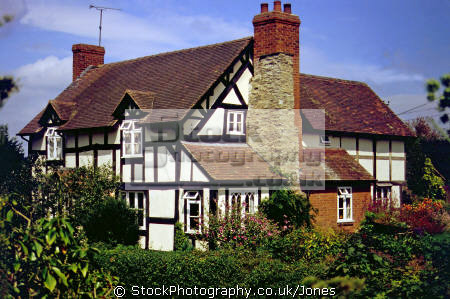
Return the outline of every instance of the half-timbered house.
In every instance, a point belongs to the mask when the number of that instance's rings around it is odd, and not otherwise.
[[[131,207],[144,211],[139,221],[141,232],[140,245],[145,248],[172,250],[174,245],[174,223],[184,223],[185,232],[193,236],[200,233],[208,212],[224,211],[229,204],[242,204],[248,214],[257,211],[260,201],[287,179],[283,174],[298,169],[309,150],[324,148],[324,187],[305,192],[318,210],[317,225],[355,229],[371,198],[382,198],[400,204],[402,187],[405,183],[405,164],[404,141],[413,134],[365,83],[301,74],[299,58],[299,17],[291,13],[291,4],[285,4],[282,11],[280,1],[275,1],[273,10],[269,12],[267,4],[261,4],[261,11],[253,20],[255,36],[232,41],[112,63],[104,64],[104,48],[92,45],[78,44],[73,46],[73,82],[54,99],[18,133],[28,139],[29,153],[36,152],[47,162],[70,168],[91,165],[109,165],[123,182],[123,195]],[[294,154],[294,160],[273,163],[268,154],[285,151]],[[312,109],[323,109],[325,113],[323,124],[318,123]],[[262,117],[257,111],[273,109],[270,115]],[[258,129],[258,142],[249,137]]]

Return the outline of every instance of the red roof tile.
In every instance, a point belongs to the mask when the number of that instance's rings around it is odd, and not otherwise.
[[[300,74],[300,81],[301,95],[300,97],[301,109],[325,109],[325,129],[332,131],[351,132],[400,136],[414,136],[413,132],[408,128],[376,94],[371,88],[364,83],[360,82],[323,77],[304,74]],[[308,115],[304,115],[314,128],[315,122],[314,118]]]

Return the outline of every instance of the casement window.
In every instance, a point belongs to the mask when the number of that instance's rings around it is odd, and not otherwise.
[[[376,187],[376,198],[377,200],[381,200],[383,204],[387,204],[390,203],[391,199],[391,186],[384,186],[380,187]]]
[[[62,137],[57,133],[55,128],[48,128],[46,134],[45,134],[47,141],[47,160],[61,160],[62,158]]]
[[[128,191],[121,192],[121,198],[126,201],[126,202],[130,208],[138,212],[138,224],[140,229],[145,229],[146,224],[145,217],[146,216],[145,209],[146,209],[145,204],[145,196],[144,192]]]
[[[321,135],[320,138],[320,144],[323,145],[327,146],[331,145],[331,143],[330,139],[328,135]]]
[[[246,213],[254,214],[256,212],[257,200],[256,201],[257,196],[256,192],[248,191],[242,191],[237,192],[231,192],[230,195],[230,206],[231,206],[242,211],[242,214],[245,210]],[[241,206],[245,206],[244,210],[241,210]]]
[[[236,135],[243,135],[244,133],[244,112],[242,111],[228,111],[227,118],[228,122],[227,127],[227,134]]]
[[[186,209],[186,232],[191,233],[199,233],[200,229],[202,213],[202,209],[201,192],[199,191],[186,191],[183,197],[185,201]]]
[[[338,187],[337,205],[338,211],[338,215],[337,222],[351,222],[353,221],[352,212],[352,187]]]
[[[137,128],[134,121],[126,120],[121,124],[120,128],[122,131],[123,140],[122,143],[122,157],[142,157],[142,142],[143,144],[142,135],[142,127]]]

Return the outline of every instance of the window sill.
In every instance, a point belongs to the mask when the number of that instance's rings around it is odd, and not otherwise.
[[[126,156],[122,156],[121,159],[134,158],[141,158],[145,157],[141,154],[142,155],[134,155]]]
[[[338,220],[337,223],[340,224],[351,224],[355,222],[353,219],[348,219],[350,220]]]
[[[228,135],[239,136],[243,136],[246,134],[244,133],[239,133],[235,132],[237,133],[231,132],[227,132]]]

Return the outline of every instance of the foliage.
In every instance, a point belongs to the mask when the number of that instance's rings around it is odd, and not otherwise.
[[[444,181],[440,175],[434,167],[430,159],[426,157],[424,167],[424,174],[422,178],[423,183],[426,187],[420,195],[430,198],[436,199],[440,199],[442,200],[446,198],[444,187]]]
[[[193,247],[189,239],[185,233],[183,228],[183,224],[179,222],[178,221],[175,225],[175,237],[174,242],[175,246],[174,247],[175,251],[189,251],[193,249]]]
[[[270,198],[261,202],[259,209],[270,219],[276,222],[280,228],[289,228],[287,224],[291,224],[291,228],[310,227],[312,226],[313,215],[311,214],[315,211],[308,199],[297,191],[284,189],[275,191]]]
[[[108,296],[116,282],[115,278],[98,270],[90,269],[90,263],[88,256],[93,254],[93,249],[80,245],[73,235],[74,229],[66,219],[61,217],[43,218],[33,221],[28,217],[17,210],[17,202],[2,198],[0,202],[0,249],[2,253],[0,257],[0,276],[2,288],[0,294],[5,298],[22,297],[36,297],[43,298],[47,297],[72,298],[80,296],[92,298],[100,296]]]
[[[27,195],[31,194],[31,175],[30,160],[25,158],[23,149],[21,143],[15,138],[11,138],[8,133],[8,129],[6,125],[0,127],[0,195],[12,194]]]
[[[7,23],[11,22],[13,20],[13,16],[11,15],[5,14],[7,15],[3,15],[0,20],[0,27],[6,24]]]
[[[87,221],[94,216],[90,214],[95,212],[100,208],[102,203],[115,197],[119,190],[120,183],[118,178],[109,166],[103,166],[95,168],[93,166],[70,169],[53,169],[46,174],[40,174],[39,181],[41,188],[39,194],[42,198],[38,200],[41,204],[41,208],[45,211],[50,211],[55,215],[59,215],[67,217],[74,226],[86,225]]]
[[[429,102],[436,100],[436,93],[438,93],[441,87],[441,83],[443,88],[442,93],[439,97],[438,95],[439,101],[438,106],[439,110],[443,113],[440,119],[444,124],[449,121],[449,117],[446,111],[447,108],[450,108],[450,74],[445,74],[440,78],[440,82],[434,79],[428,80],[426,84],[426,88],[428,93],[427,98]],[[447,134],[450,135],[450,129]]]
[[[129,208],[123,200],[111,198],[99,204],[97,208],[89,213],[89,215],[84,226],[89,241],[94,242],[102,242],[113,245],[121,244],[128,245],[136,245],[139,238],[139,229],[136,211]]]
[[[7,99],[11,94],[11,93],[16,92],[19,90],[17,83],[12,76],[0,76],[0,109],[1,109]]]
[[[405,222],[417,233],[421,233],[426,232],[432,234],[441,233],[446,225],[441,221],[444,211],[443,206],[441,202],[435,201],[434,202],[430,199],[427,198],[422,201],[411,205],[406,205],[402,206],[401,210],[400,219]]]
[[[240,207],[233,206],[228,208],[229,212],[225,215],[218,215],[218,216],[211,214],[205,229],[205,236],[209,244],[214,248],[231,248],[242,247],[255,250],[260,247],[264,247],[280,235],[280,232],[275,224],[260,213],[250,214],[242,212]]]
[[[340,252],[345,243],[349,237],[349,234],[342,231],[340,233],[330,229],[326,231],[324,230],[300,228],[292,231],[277,240],[270,249],[273,255],[278,258],[288,261],[305,260],[316,261],[325,259],[329,261],[334,259],[336,255]]]

